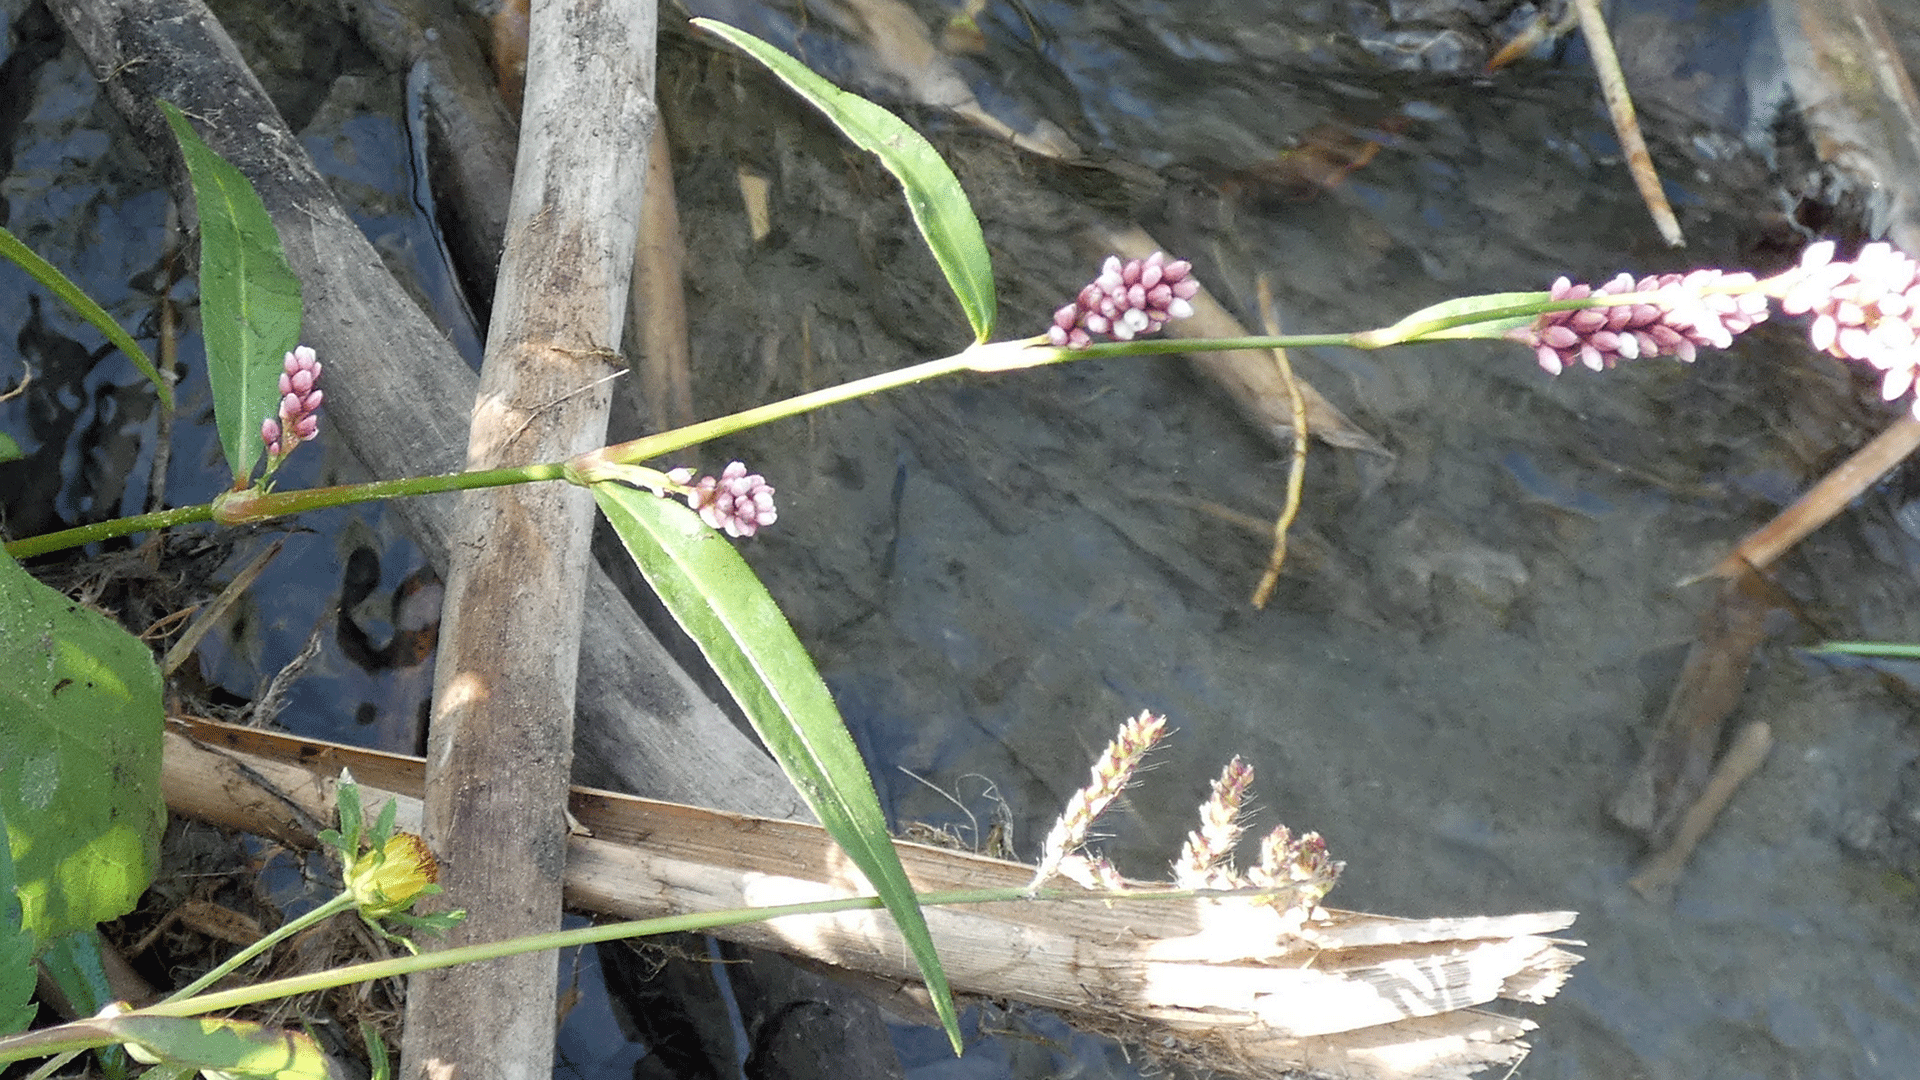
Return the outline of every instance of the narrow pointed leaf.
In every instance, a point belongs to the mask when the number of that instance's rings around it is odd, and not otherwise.
[[[1455,298],[1428,307],[1409,315],[1395,323],[1387,337],[1392,342],[1447,339],[1500,339],[1510,330],[1528,325],[1536,315],[1509,316],[1491,320],[1475,321],[1471,317],[1479,314],[1547,302],[1551,295],[1545,291],[1486,294]],[[1463,324],[1439,329],[1427,329],[1435,324],[1462,318],[1469,320]]]
[[[159,671],[147,646],[112,622],[35,580],[10,557],[0,552],[0,673],[0,790],[23,922],[42,948],[53,939],[129,912],[151,880],[166,819],[160,785],[164,716]]]
[[[46,261],[4,227],[0,227],[0,255],[9,259],[67,304],[104,335],[132,361],[141,373],[155,385],[157,394],[166,410],[171,413],[175,405],[172,384],[160,374],[152,361],[137,342],[100,305],[56,267]]]
[[[276,228],[260,199],[244,175],[201,142],[177,107],[162,101],[162,109],[182,149],[193,182],[201,236],[200,284],[201,316],[218,431],[237,489],[245,487],[264,448],[260,435],[262,421],[278,413],[278,382],[285,354],[298,344],[302,315],[300,283],[285,259]]]
[[[997,314],[991,262],[977,217],[955,175],[927,140],[888,111],[857,95],[839,89],[790,56],[762,40],[730,25],[699,17],[692,24],[729,41],[753,57],[823,113],[854,143],[877,155],[902,184],[911,213],[965,313],[979,342],[985,343],[992,334]]]
[[[778,606],[732,545],[684,505],[611,482],[592,485],[594,497],[653,589],[710,662],[799,793],[881,897],[913,953],[957,1054],[961,1048],[951,993],[924,918],[889,835],[871,777],[821,677]]]

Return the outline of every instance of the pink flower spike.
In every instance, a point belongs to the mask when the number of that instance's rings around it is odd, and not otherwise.
[[[1839,358],[1866,363],[1881,371],[1881,394],[1892,401],[1913,391],[1920,368],[1920,315],[1913,300],[1920,295],[1920,263],[1886,243],[1867,243],[1852,261],[1834,261],[1835,245],[1827,240],[1808,246],[1797,267],[1774,279],[1783,312],[1812,315],[1808,333],[1813,347]]]
[[[718,478],[711,476],[701,477],[685,494],[687,503],[709,527],[721,530],[734,537],[750,537],[760,529],[777,521],[777,510],[774,500],[775,489],[759,474],[749,474],[743,462],[736,461],[729,464]],[[666,475],[676,483],[686,485],[692,477],[692,470],[676,469]]]
[[[319,426],[317,413],[324,400],[324,393],[317,387],[322,368],[312,347],[300,346],[284,355],[283,370],[278,379],[280,396],[277,416],[262,420],[262,437],[269,455],[266,475],[270,476],[299,444],[317,437]]]
[[[1156,252],[1147,258],[1123,261],[1116,255],[1107,256],[1096,279],[1078,291],[1074,303],[1056,310],[1046,336],[1054,346],[1078,349],[1090,344],[1096,335],[1123,341],[1161,330],[1171,320],[1189,317],[1195,312],[1191,302],[1201,287],[1191,275],[1191,264],[1183,260],[1167,261],[1164,253]]]
[[[1597,288],[1558,277],[1549,290],[1549,298],[1559,300],[1637,293],[1654,294],[1650,301],[1541,314],[1531,325],[1508,332],[1507,337],[1532,348],[1542,368],[1555,375],[1576,362],[1598,372],[1623,361],[1669,355],[1690,363],[1701,346],[1727,349],[1736,336],[1767,318],[1766,297],[1751,274],[1698,269],[1686,275],[1665,274],[1636,279],[1622,273]]]

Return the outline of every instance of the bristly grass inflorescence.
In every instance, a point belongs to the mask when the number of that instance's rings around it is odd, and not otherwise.
[[[1241,874],[1233,866],[1233,851],[1243,832],[1242,820],[1254,774],[1253,767],[1236,756],[1212,785],[1208,800],[1200,806],[1200,827],[1190,833],[1173,867],[1175,883],[1181,888],[1215,890],[1258,889],[1276,894],[1262,899],[1297,921],[1315,917],[1318,905],[1337,880],[1344,865],[1330,858],[1324,839],[1316,831],[1295,836],[1285,825],[1277,826],[1261,841],[1258,864]],[[1166,717],[1144,712],[1124,723],[1093,766],[1089,783],[1072,796],[1044,842],[1041,860],[1029,890],[1033,891],[1057,874],[1091,889],[1114,891],[1140,887],[1122,876],[1103,856],[1083,852],[1095,820],[1112,804],[1139,769],[1146,753],[1166,734]]]

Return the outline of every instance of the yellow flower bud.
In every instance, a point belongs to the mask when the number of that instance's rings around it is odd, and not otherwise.
[[[437,863],[421,837],[399,831],[393,835],[379,851],[368,851],[357,858],[346,876],[346,884],[359,911],[367,919],[377,919],[405,911],[422,892],[437,880]]]

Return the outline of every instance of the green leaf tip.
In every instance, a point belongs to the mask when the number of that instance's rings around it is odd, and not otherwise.
[[[875,154],[902,184],[910,211],[972,327],[978,342],[988,342],[994,331],[997,303],[990,260],[981,226],[958,179],[933,146],[924,137],[887,110],[862,97],[834,86],[791,56],[749,33],[712,19],[695,18],[692,25],[725,39],[755,59],[820,111],[855,144]]]
[[[0,254],[19,266],[38,282],[71,307],[129,358],[140,372],[153,384],[164,408],[170,413],[175,406],[172,383],[163,376],[141,346],[96,301],[58,269],[41,257],[4,227],[0,227]],[[10,455],[0,454],[0,460],[10,460]]]

